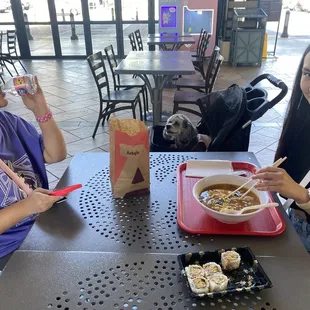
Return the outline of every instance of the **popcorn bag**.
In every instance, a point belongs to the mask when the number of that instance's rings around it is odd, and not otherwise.
[[[110,180],[113,194],[115,198],[121,198],[127,196],[131,196],[143,194],[149,192],[150,186],[149,149],[149,142],[148,129],[143,122],[133,119],[121,119],[113,118],[109,121],[110,135]]]

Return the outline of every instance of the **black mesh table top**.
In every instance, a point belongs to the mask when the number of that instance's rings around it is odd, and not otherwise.
[[[245,161],[258,164],[253,154],[246,153],[151,153],[151,192],[149,196],[139,197],[128,199],[114,199],[111,192],[109,177],[109,155],[102,153],[94,154],[78,154],[72,161],[59,184],[59,188],[78,183],[83,183],[83,190],[70,195],[67,202],[58,205],[40,216],[20,249],[25,250],[60,251],[76,251],[173,253],[183,253],[211,249],[245,246],[250,246],[256,255],[265,256],[305,256],[306,252],[284,212],[284,217],[287,223],[286,231],[281,235],[274,237],[191,235],[181,230],[176,223],[176,170],[178,165],[190,159],[230,159],[236,161]],[[295,250],[291,251],[294,246]]]
[[[103,309],[108,310],[179,310],[200,309],[255,310],[304,310],[309,308],[309,300],[310,272],[308,258],[278,258],[272,257],[260,258],[260,262],[273,282],[274,287],[254,294],[249,293],[204,300],[196,300],[189,297],[189,291],[183,281],[175,254],[171,255],[164,254],[106,253],[62,252],[38,252],[18,251],[13,256],[0,279],[1,310],[19,310],[23,309],[36,310],[99,310]]]
[[[127,199],[114,199],[111,193],[109,177],[109,153],[82,153],[75,156],[57,187],[60,188],[77,183],[83,183],[83,189],[72,193],[66,202],[55,206],[50,210],[39,217],[20,249],[14,253],[0,277],[0,310],[36,309],[91,310],[111,309],[154,310],[224,309],[235,310],[290,310],[307,309],[310,302],[309,290],[310,284],[309,257],[284,212],[283,216],[287,225],[285,232],[275,237],[217,236],[190,235],[178,228],[176,221],[176,170],[178,165],[190,159],[217,159],[249,162],[259,165],[253,153],[151,153],[151,193],[146,196]],[[256,293],[248,293],[233,296],[229,295],[218,298],[200,300],[192,299],[181,275],[177,259],[177,254],[241,246],[250,246],[273,283],[273,288]]]

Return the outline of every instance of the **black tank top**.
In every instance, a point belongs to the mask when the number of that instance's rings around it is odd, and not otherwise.
[[[298,111],[297,112],[294,118],[294,123],[299,125],[292,126],[289,130],[287,137],[285,140],[285,145],[282,157],[287,156],[287,160],[281,165],[296,182],[300,183],[301,181],[310,169],[310,104],[305,100],[303,100]]]
[[[294,119],[295,126],[291,126],[292,129],[289,129],[283,154],[281,154],[281,157],[287,156],[287,160],[280,166],[286,170],[289,175],[293,178],[295,182],[300,183],[303,179],[310,169],[310,105],[305,99],[301,103],[299,108]],[[302,210],[294,202],[291,206],[291,208]],[[307,217],[307,222],[310,223],[310,216],[306,211],[305,213]],[[310,182],[307,187],[309,189]]]

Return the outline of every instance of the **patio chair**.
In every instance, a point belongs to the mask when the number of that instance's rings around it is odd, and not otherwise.
[[[205,80],[201,79],[183,78],[179,78],[176,83],[177,90],[179,90],[182,88],[188,88],[193,89],[200,92],[204,93],[205,91]],[[215,46],[214,51],[220,52],[220,48],[217,46]],[[211,57],[209,61],[211,61],[213,55],[214,58],[215,53],[213,52]],[[206,76],[206,71],[205,74]]]
[[[207,33],[207,31],[202,28],[201,29],[197,45],[196,49],[196,53],[191,55],[193,57],[198,57],[201,45],[202,39]]]
[[[206,36],[202,38],[201,47],[200,46],[199,56],[195,58],[192,60],[195,70],[202,74],[202,76],[205,80],[204,63],[206,59],[207,59],[205,55],[206,51],[210,41],[211,35],[212,34],[206,34]]]
[[[211,57],[206,75],[205,86],[205,93],[189,91],[184,91],[180,90],[175,92],[173,103],[174,103],[173,110],[173,114],[177,113],[178,111],[182,111],[186,112],[191,113],[200,117],[202,117],[201,109],[199,105],[200,113],[195,110],[185,106],[192,105],[197,105],[197,100],[202,97],[212,92],[214,85],[222,63],[224,59],[224,57],[220,55],[218,50],[214,50]],[[182,106],[179,105],[186,105]]]
[[[16,46],[16,34],[15,30],[8,30],[7,33],[7,53],[2,52],[2,43],[3,35],[1,32],[1,37],[0,41],[1,45],[0,56],[2,63],[5,67],[11,76],[13,76],[9,69],[7,68],[6,63],[8,63],[12,65],[17,75],[19,75],[19,74],[14,64],[16,62],[13,58],[13,56],[17,60],[27,74],[27,71],[22,63],[19,58],[17,53]]]
[[[137,51],[137,47],[134,33],[130,33],[128,36],[129,38],[132,50],[133,51]]]
[[[143,44],[140,30],[139,29],[134,32],[136,39],[138,47],[138,51],[143,51]]]
[[[87,59],[95,81],[98,90],[100,101],[100,109],[97,122],[92,136],[94,139],[100,122],[102,119],[102,125],[104,125],[105,120],[108,120],[111,114],[116,112],[130,109],[132,112],[133,118],[136,118],[136,114],[135,110],[138,103],[140,111],[140,117],[142,121],[142,112],[140,96],[140,91],[135,89],[110,91],[109,85],[108,76],[104,62],[102,52],[98,52],[89,56]],[[125,103],[127,105],[117,106],[121,103]],[[103,90],[106,90],[106,95],[103,94]]]
[[[114,84],[114,89],[115,91],[119,90],[123,88],[126,90],[134,88],[139,88],[143,98],[143,104],[144,120],[146,120],[146,111],[148,111],[148,98],[147,89],[144,81],[143,81],[139,78],[127,80],[121,80],[120,78],[120,74],[116,74],[115,72],[115,68],[116,68],[118,64],[116,58],[113,46],[111,45],[110,45],[105,48],[104,49],[109,65],[111,71]]]
[[[0,62],[0,77],[4,85],[5,81],[3,77],[3,68],[1,64],[1,59]]]
[[[3,37],[3,33],[4,32],[0,31],[0,66],[1,70],[0,75],[2,81],[4,81],[3,76],[4,72],[3,71],[3,67],[6,68],[6,69],[11,76],[12,76],[12,75],[3,59],[2,52]]]

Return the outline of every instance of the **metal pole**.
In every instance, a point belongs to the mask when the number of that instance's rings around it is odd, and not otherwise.
[[[136,7],[136,21],[140,20],[139,19],[138,13],[138,9]]]
[[[63,21],[65,21],[65,13],[63,8],[62,7],[61,12]]]
[[[280,21],[279,19],[278,24],[277,30],[275,43],[274,48],[273,56],[275,56],[276,52],[278,38],[279,32]]]
[[[290,15],[290,10],[287,10],[286,13],[284,25],[283,31],[281,35],[281,38],[288,38],[289,34],[288,36],[288,27]]]
[[[76,31],[74,21],[74,15],[71,11],[70,15],[71,27],[71,32],[72,32],[71,36],[71,40],[78,40],[78,36],[76,35]]]
[[[33,37],[30,32],[30,28],[28,24],[25,23],[28,23],[28,18],[27,13],[24,13],[23,16],[24,16],[24,20],[26,29],[26,32],[28,40],[33,40]]]
[[[112,21],[116,21],[115,20],[114,8],[111,8]]]

